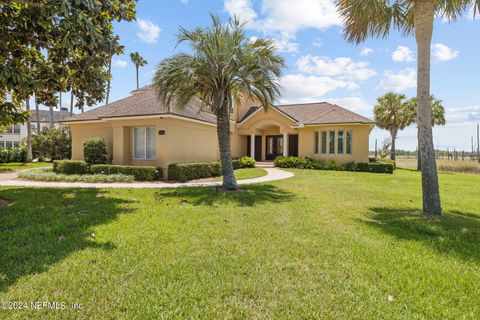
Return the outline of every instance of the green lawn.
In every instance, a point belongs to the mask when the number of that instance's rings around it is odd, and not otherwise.
[[[480,176],[440,174],[442,198],[445,215],[440,219],[425,218],[417,213],[421,205],[420,176],[415,171],[399,170],[393,175],[326,171],[291,170],[297,175],[293,179],[242,187],[246,192],[228,194],[215,192],[215,188],[177,189],[126,189],[108,190],[80,189],[76,190],[19,188],[0,189],[0,197],[12,202],[0,209],[0,301],[54,301],[67,303],[66,310],[0,310],[0,319],[156,319],[160,318],[227,319],[476,319],[480,319]],[[70,303],[83,303],[83,310],[70,310]],[[390,294],[394,301],[387,301]]]
[[[245,168],[241,169],[234,170],[235,178],[238,180],[250,179],[260,177],[267,175],[267,171],[261,168]],[[224,177],[216,177],[215,179],[214,177],[214,181],[222,181]]]
[[[11,163],[0,163],[0,172],[10,171],[27,169],[43,167],[50,166],[53,164],[49,163],[43,162],[25,163],[13,162]]]

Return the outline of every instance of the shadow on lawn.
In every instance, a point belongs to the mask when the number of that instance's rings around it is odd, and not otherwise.
[[[241,192],[232,192],[232,193],[220,191],[217,192],[215,188],[205,188],[207,187],[195,188],[165,189],[155,193],[155,198],[161,202],[166,201],[178,204],[205,205],[217,207],[223,204],[236,204],[240,206],[246,206],[250,207],[258,204],[269,203],[275,203],[291,201],[295,195],[291,192],[283,190],[271,185],[251,185],[247,186],[241,186]]]
[[[463,259],[480,263],[480,248],[479,244],[480,234],[480,216],[470,213],[455,211],[445,213],[439,218],[426,217],[417,211],[419,210],[400,208],[370,208],[374,213],[373,217],[367,223],[372,226],[397,238],[403,240],[409,240],[418,241],[442,254],[450,255],[454,254]]]
[[[104,250],[111,250],[116,247],[110,242],[100,243],[92,235],[92,227],[110,222],[120,213],[129,213],[129,209],[122,207],[127,201],[102,195],[102,192],[94,189],[75,189],[71,190],[55,189],[47,189],[18,188],[1,190],[0,197],[11,202],[9,206],[0,207],[0,251],[2,255],[0,259],[0,291],[4,291],[21,277],[46,271],[51,266],[74,252],[87,248],[96,248]]]

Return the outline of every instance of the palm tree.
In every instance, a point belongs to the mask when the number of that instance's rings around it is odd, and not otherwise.
[[[396,141],[398,132],[404,129],[412,123],[415,119],[411,119],[411,113],[409,113],[408,106],[405,95],[391,92],[377,99],[378,103],[374,108],[374,117],[377,126],[390,132],[391,136],[391,151],[390,156],[392,160],[396,160]]]
[[[29,96],[26,100],[26,105],[25,103],[26,110],[29,114],[26,122],[27,126],[27,135],[26,139],[27,151],[27,162],[32,162],[33,158],[32,151],[32,137],[31,132],[32,134],[31,127],[31,123],[30,104],[30,98]]]
[[[480,4],[478,0],[355,0],[337,0],[337,6],[345,24],[344,35],[349,42],[359,43],[364,41],[369,36],[386,38],[392,26],[407,35],[415,35],[418,55],[417,62],[417,98],[418,102],[417,115],[419,150],[421,149],[423,212],[441,216],[441,204],[431,125],[432,111],[430,103],[430,81],[431,45],[434,19],[436,15],[445,17],[450,21],[454,21],[473,6],[476,14],[480,13]]]
[[[161,61],[157,67],[154,77],[154,85],[158,96],[163,104],[168,106],[174,102],[178,108],[184,108],[194,99],[200,99],[204,108],[209,108],[217,117],[217,132],[223,178],[223,189],[230,191],[238,189],[233,171],[230,140],[230,107],[234,101],[239,101],[241,97],[257,99],[264,108],[268,108],[279,95],[279,81],[284,63],[283,59],[277,54],[274,43],[270,40],[260,39],[249,41],[245,35],[245,23],[241,23],[236,17],[231,19],[224,25],[218,18],[212,15],[212,26],[203,29],[197,28],[191,32],[181,27],[178,39],[178,44],[188,42],[194,54],[180,53]]]
[[[139,67],[145,66],[148,62],[137,52],[133,52],[135,53],[131,53],[130,56],[132,63],[135,65],[136,69],[136,79],[137,89],[139,89]]]
[[[431,124],[433,128],[436,125],[440,125],[442,126],[446,124],[445,113],[445,108],[442,100],[438,99],[433,95],[430,96],[430,101],[432,108],[432,122]],[[411,98],[407,104],[410,111],[410,116],[412,123],[416,123],[416,116],[415,112],[417,109],[417,98]],[[417,152],[418,155],[417,168],[420,171],[422,167],[420,159],[421,155],[420,149],[418,149]]]

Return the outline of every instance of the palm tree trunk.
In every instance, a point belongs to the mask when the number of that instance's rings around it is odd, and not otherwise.
[[[230,121],[228,111],[228,104],[224,100],[224,104],[221,109],[217,115],[217,131],[219,146],[223,178],[223,189],[226,191],[232,191],[237,190],[237,183],[234,174],[231,152],[230,133]]]
[[[391,160],[396,160],[396,140],[397,134],[396,130],[393,130],[390,132],[391,134],[392,143],[391,148],[391,154],[390,156]]]
[[[39,135],[41,134],[40,121],[40,115],[38,102],[35,96],[35,100],[36,116],[37,130],[37,134]]]
[[[54,127],[54,113],[53,106],[49,106],[50,116],[50,126],[53,127]]]
[[[73,115],[74,99],[74,96],[73,91],[71,91],[71,95],[70,106],[70,115]]]
[[[139,67],[140,66],[136,65],[136,81],[137,91],[139,88]]]
[[[418,53],[417,65],[418,70],[417,81],[417,112],[418,138],[420,154],[422,182],[423,208],[424,213],[440,215],[442,211],[441,206],[436,161],[433,147],[432,120],[432,111],[430,97],[430,85],[431,43],[433,30],[434,10],[434,0],[415,1],[413,10],[415,31]]]
[[[111,68],[112,60],[112,56],[111,54],[109,62],[108,69],[109,78],[107,82],[107,88],[105,104],[108,104],[109,102],[110,87],[111,83]],[[137,76],[138,78],[138,75]],[[138,87],[138,84],[137,85]]]
[[[31,126],[31,119],[30,114],[27,119],[27,136],[26,140],[27,150],[27,162],[32,162],[33,158],[32,151],[32,145]],[[30,112],[30,96],[26,101],[26,111]]]
[[[35,106],[37,115],[36,119],[37,125],[37,135],[40,135],[41,133],[40,120],[40,115],[38,102],[35,96]],[[44,160],[44,156],[42,148],[39,148],[38,160],[39,162],[43,162]]]

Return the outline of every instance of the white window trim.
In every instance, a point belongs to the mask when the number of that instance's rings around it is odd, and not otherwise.
[[[149,128],[154,129],[154,133],[155,133],[155,127],[133,127],[132,134],[132,155],[133,160],[155,160],[156,158],[156,147],[155,143],[156,143],[155,139],[156,135],[154,134],[154,146],[155,146],[154,150],[154,154],[152,158],[147,158],[146,154],[147,152],[147,128]],[[145,134],[145,157],[141,158],[136,158],[135,155],[135,129],[140,129],[142,128],[146,130],[144,130]]]

